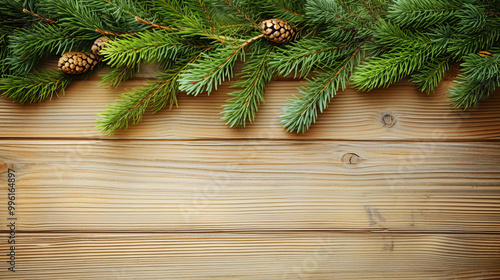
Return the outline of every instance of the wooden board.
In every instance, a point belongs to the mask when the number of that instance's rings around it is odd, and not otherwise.
[[[126,131],[117,133],[114,139],[299,139],[370,140],[397,140],[496,139],[500,139],[500,94],[499,90],[477,108],[467,111],[452,108],[445,91],[450,82],[444,83],[438,92],[429,96],[418,91],[414,85],[408,82],[402,82],[385,89],[379,89],[369,93],[357,93],[351,88],[338,94],[332,102],[329,109],[319,117],[317,122],[309,132],[303,135],[288,133],[281,127],[280,120],[281,111],[302,83],[301,81],[273,81],[266,88],[266,103],[261,105],[254,124],[244,129],[228,129],[221,119],[221,107],[229,97],[226,93],[231,92],[230,83],[226,83],[210,96],[202,95],[196,97],[179,94],[179,108],[145,116],[141,124]],[[56,138],[107,138],[95,128],[98,115],[117,99],[119,93],[143,85],[145,80],[134,80],[125,83],[117,89],[96,86],[100,80],[94,79],[89,81],[76,81],[71,84],[65,96],[38,104],[21,106],[12,104],[6,100],[0,100],[0,137]]]
[[[100,78],[73,82],[64,96],[38,104],[19,106],[0,99],[0,219],[6,225],[16,222],[16,273],[8,271],[9,226],[0,229],[0,279],[315,279],[500,279],[500,95],[498,91],[476,109],[465,111],[451,108],[445,93],[450,81],[443,82],[437,93],[426,97],[407,81],[368,93],[357,93],[351,88],[339,94],[311,130],[303,135],[286,133],[279,123],[280,111],[303,81],[280,78],[266,87],[266,103],[261,106],[255,123],[244,129],[229,129],[220,119],[220,108],[228,97],[231,83],[226,83],[210,96],[180,96],[178,109],[146,116],[140,125],[109,138],[95,129],[97,115],[123,91],[142,85],[153,76],[154,66],[142,70],[136,78],[115,89],[97,86]],[[7,172],[9,168],[16,171],[15,221],[8,213]]]
[[[228,279],[361,279],[389,279],[498,279],[500,275],[500,254],[500,239],[499,235],[439,234],[388,234],[306,233],[283,232],[265,233],[242,233],[164,234],[142,233],[138,234],[108,233],[20,233],[18,239],[22,244],[19,248],[18,265],[16,279]],[[14,278],[4,270],[0,270],[0,277]]]
[[[500,231],[500,142],[468,143],[393,143],[309,141],[294,142],[284,141],[84,141],[5,141],[0,141],[0,162],[4,163],[4,174],[7,167],[16,169],[18,190],[17,211],[22,217],[22,229],[32,231],[59,230],[124,231],[283,230],[374,230],[471,232]],[[7,195],[0,196],[0,205],[6,204]]]

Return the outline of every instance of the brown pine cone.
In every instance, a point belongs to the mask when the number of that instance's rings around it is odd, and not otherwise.
[[[102,49],[104,44],[108,42],[109,42],[109,38],[105,36],[102,36],[95,40],[95,41],[91,49],[93,54],[100,56],[101,55],[100,52]]]
[[[273,42],[282,44],[283,43],[287,43],[291,41],[295,35],[295,31],[291,25],[286,21],[279,19],[267,19],[269,20],[262,21],[259,27],[262,31],[266,39],[267,39]]]
[[[69,52],[62,55],[58,62],[58,66],[61,71],[68,74],[81,74],[93,69],[96,64],[100,61],[96,55],[92,54],[87,54],[80,52]]]

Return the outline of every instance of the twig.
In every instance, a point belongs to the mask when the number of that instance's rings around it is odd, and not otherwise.
[[[174,28],[163,26],[153,23],[147,21],[138,17],[139,16],[135,16],[135,19],[140,22],[151,26],[159,29],[170,30],[174,30]]]
[[[215,22],[211,19],[209,14],[208,11],[205,6],[202,2],[202,0],[199,0],[199,4],[200,6],[204,11],[206,15],[208,20],[211,22],[213,29],[214,34],[218,33],[217,32],[215,24]]]
[[[242,11],[238,8],[234,6],[226,0],[224,0],[226,4],[235,9],[236,9],[237,12],[241,14],[248,20],[258,29],[258,25],[251,19]]]
[[[25,8],[23,8],[23,12],[31,14],[31,15],[39,18],[50,23],[56,23],[56,21],[49,19],[46,18],[36,14],[30,11]]]
[[[369,6],[366,2],[367,1],[363,0],[363,3],[366,8],[371,16],[376,20],[378,20],[377,16],[375,15]]]
[[[295,15],[300,17],[303,16],[303,15],[296,13],[287,9],[283,7],[278,6],[278,8],[279,8],[289,13],[291,13]]]
[[[111,36],[121,36],[128,35],[135,36],[135,33],[126,33],[128,32],[122,33],[117,33],[106,31],[104,31],[99,29],[95,29],[96,32]]]
[[[226,62],[233,57],[243,48],[249,44],[259,39],[264,37],[264,34],[260,34],[260,35],[254,37],[248,40],[244,43],[234,52],[224,60],[224,62],[220,65],[219,65],[215,71],[213,71],[206,76],[201,79],[203,80],[207,78],[213,74],[218,70],[223,67]],[[192,84],[195,84],[199,82],[200,81],[193,81]]]

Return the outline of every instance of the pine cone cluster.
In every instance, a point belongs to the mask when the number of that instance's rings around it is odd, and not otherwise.
[[[82,52],[69,52],[64,54],[59,60],[58,66],[61,71],[68,74],[81,74],[93,69],[100,60],[96,55],[92,54],[86,54]]]
[[[295,34],[295,31],[291,25],[287,21],[279,19],[267,19],[269,20],[262,21],[259,27],[262,31],[266,39],[267,39],[273,42],[281,44],[290,42],[293,38]]]

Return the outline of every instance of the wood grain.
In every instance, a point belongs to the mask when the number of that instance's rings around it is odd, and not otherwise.
[[[203,95],[196,97],[180,94],[179,108],[169,111],[146,115],[142,123],[116,134],[114,138],[130,139],[316,139],[361,140],[399,140],[500,139],[500,95],[498,91],[474,110],[464,111],[452,108],[444,91],[451,82],[444,82],[438,92],[429,96],[419,92],[414,85],[406,81],[398,83],[386,89],[381,89],[368,93],[357,93],[351,88],[339,93],[333,100],[329,109],[319,117],[318,121],[308,133],[301,135],[286,132],[280,125],[281,110],[301,85],[302,81],[273,81],[266,87],[266,103],[260,106],[255,123],[244,129],[228,128],[220,118],[221,107],[228,98],[227,93],[233,90],[227,82],[210,96]],[[128,89],[137,88],[145,83],[144,77],[140,79],[126,82],[116,90],[98,86],[98,77],[88,81],[75,81],[68,88],[65,96],[38,104],[22,106],[12,104],[6,100],[0,100],[0,137],[49,138],[106,138],[95,128],[98,115],[117,99],[118,94]]]
[[[18,197],[17,201],[20,229],[30,231],[63,230],[90,231],[197,231],[226,230],[235,231],[276,230],[324,230],[472,232],[500,232],[500,142],[451,143],[431,142],[376,142],[304,141],[167,141],[123,140],[119,141],[27,140],[0,141],[0,160],[5,168],[14,168],[18,175]],[[0,196],[0,205],[6,205],[7,194]],[[5,218],[7,211],[0,211],[0,217]]]
[[[166,234],[143,233],[135,234],[105,233],[19,233],[17,272],[8,274],[5,270],[0,270],[0,277],[12,279],[201,279],[341,279],[470,279],[498,279],[500,275],[500,237],[496,235],[480,235],[456,234],[452,235],[400,234],[379,233],[374,234],[304,233],[277,232],[264,234],[240,233]]]

